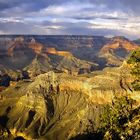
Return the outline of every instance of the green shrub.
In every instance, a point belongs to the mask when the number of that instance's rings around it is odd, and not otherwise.
[[[132,81],[132,86],[134,90],[139,91],[140,89],[140,49],[136,50],[135,50],[131,55],[127,62],[129,63],[127,64],[131,64],[132,67],[131,72],[131,73],[134,77],[135,78],[133,82]]]
[[[115,97],[114,101],[110,105],[106,105],[104,108],[104,110],[101,116],[101,120],[100,131],[102,131],[104,134],[104,139],[114,139],[118,140],[121,139],[122,135],[122,133],[124,130],[124,125],[128,123],[131,119],[131,114],[133,105],[135,102],[134,100],[126,96],[122,96],[124,97]]]

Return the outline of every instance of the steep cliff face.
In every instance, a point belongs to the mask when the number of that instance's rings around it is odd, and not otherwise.
[[[123,60],[129,55],[129,53],[136,49],[139,46],[137,45],[131,41],[123,37],[106,38],[101,36],[21,36],[23,37],[17,36],[7,36],[8,40],[4,39],[2,35],[0,38],[0,63],[4,65],[5,64],[8,68],[8,66],[13,69],[22,69],[28,65],[32,62],[36,55],[41,55],[45,57],[48,55],[53,55],[57,57],[68,57],[73,56],[77,58],[78,59],[96,63],[99,65],[98,69],[102,69],[108,66],[119,66],[121,65]],[[19,62],[19,56],[22,61],[22,63]],[[96,69],[96,66],[95,68],[92,69]]]
[[[123,37],[115,37],[113,38],[112,38],[110,42],[105,46],[102,48],[102,52],[103,51],[107,52],[112,49],[112,51],[114,51],[119,48],[123,48],[127,50],[125,51],[129,51],[127,52],[135,50],[135,49],[139,47],[135,44],[131,42],[127,39]]]
[[[32,49],[31,50],[28,46],[27,48],[27,43],[23,41],[25,40],[22,38],[16,38],[16,39],[11,41],[8,45],[9,46],[6,51],[5,54],[5,56],[1,57],[0,61],[0,65],[1,63],[2,65],[7,67],[7,68],[15,70],[24,68],[25,66],[29,64],[35,55],[35,54]],[[5,45],[4,47],[6,47]]]
[[[46,48],[46,53],[48,54],[52,54],[66,57],[71,56],[73,56],[71,52],[65,51],[59,51],[54,48]]]
[[[61,71],[65,71],[66,69],[67,73],[77,75],[81,69],[87,69],[87,72],[84,73],[88,73],[91,72],[91,67],[93,66],[95,69],[99,67],[98,66],[97,64],[82,60],[81,62],[81,60],[74,57],[69,56],[67,57],[62,58],[60,62],[57,66],[56,69]]]
[[[28,72],[30,76],[30,77],[34,77],[40,74],[46,73],[47,72],[53,69],[53,68],[50,62],[50,60],[46,55],[45,57],[40,55],[37,55],[28,66],[23,69]]]
[[[35,53],[36,54],[41,54],[43,50],[43,45],[39,43],[34,42],[36,43],[32,42],[30,43],[29,44],[29,48],[31,48]]]
[[[137,49],[139,46],[131,42],[127,39],[123,37],[116,37],[112,38],[110,42],[104,46],[103,47],[100,51],[99,53],[99,57],[102,57],[106,59],[107,61],[107,65],[118,66],[122,64],[123,60],[129,55],[129,53]]]
[[[37,75],[46,72],[50,70],[55,70],[61,72],[72,73],[76,73],[78,74],[80,69],[86,69],[85,72],[89,72],[93,70],[93,69],[97,69],[98,65],[94,63],[86,62],[88,61],[81,60],[73,56],[73,54],[69,51],[63,51],[60,47],[58,51],[57,48],[50,47],[50,46],[47,47],[43,44],[39,43],[34,39],[36,38],[32,38],[29,40],[23,37],[17,37],[9,43],[9,46],[7,50],[1,52],[0,57],[3,59],[0,59],[0,64],[10,69],[16,70],[20,69],[20,70],[24,69],[33,74],[30,75]],[[39,74],[34,74],[37,73]]]
[[[80,48],[94,48],[99,49],[105,44],[108,42],[108,39],[102,36],[88,36],[80,35],[82,36],[74,35],[70,36],[69,34],[69,36],[65,35],[66,36],[39,36],[41,37],[37,36],[35,37],[38,41],[46,45],[47,46],[55,46],[55,48],[62,50],[70,50],[68,51],[75,49],[73,50]]]

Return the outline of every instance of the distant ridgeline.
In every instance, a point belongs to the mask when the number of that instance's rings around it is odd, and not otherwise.
[[[51,71],[58,73],[64,73],[76,76],[82,74],[88,74],[93,72],[97,70],[102,70],[107,67],[117,67],[121,66],[123,62],[129,55],[133,51],[140,47],[138,43],[137,45],[137,41],[133,42],[124,37],[119,36],[111,38],[107,38],[102,36],[80,36],[76,35],[68,36],[60,36],[24,35],[6,35],[4,36],[0,36],[0,71],[4,72],[5,76],[1,75],[0,80],[0,85],[8,86],[9,85],[7,76],[9,76],[13,81],[17,81],[21,79],[28,79],[29,77],[33,78],[41,74]],[[137,78],[132,85],[137,89],[136,83],[140,83]],[[133,75],[138,76],[139,72],[133,71]],[[138,63],[137,70],[138,70],[139,65]]]

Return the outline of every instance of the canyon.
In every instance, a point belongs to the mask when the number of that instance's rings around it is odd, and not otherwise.
[[[124,37],[117,37],[109,38],[98,36],[54,36],[12,35],[5,36],[0,36],[0,107],[0,138],[6,140],[14,140],[19,138],[25,140],[77,140],[104,139],[113,138],[117,135],[117,137],[126,139],[130,137],[138,137],[139,124],[140,104],[140,100],[139,91],[135,91],[132,86],[135,77],[130,73],[133,65],[128,63],[128,61],[132,52],[139,49],[139,44],[135,42],[131,41]],[[104,124],[101,119],[106,117],[104,113],[108,106],[121,114],[117,119],[122,115],[123,109],[127,111],[129,119],[120,123],[118,127],[114,125],[115,136],[110,132],[111,127],[109,126],[107,130],[103,128],[109,118],[105,120]],[[129,98],[134,102],[131,105]],[[112,114],[108,111],[107,116]],[[115,108],[116,103],[118,106]]]

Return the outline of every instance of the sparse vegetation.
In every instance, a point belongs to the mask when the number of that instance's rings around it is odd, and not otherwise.
[[[131,71],[131,73],[134,77],[135,78],[133,82],[132,83],[132,88],[133,86],[134,90],[139,91],[140,89],[140,49],[136,50],[135,50],[130,57],[128,61],[129,65],[130,63],[132,68]]]
[[[140,138],[140,132],[138,131],[139,129],[140,124],[138,123],[140,119],[139,116],[140,112],[140,108],[138,107],[135,108],[134,109],[136,101],[127,96],[122,96],[124,97],[115,97],[115,98],[111,105],[109,105],[105,106],[103,113],[101,116],[101,125],[99,131],[101,131],[103,135],[104,133],[104,138],[102,139],[109,140],[132,140],[132,139],[136,140]]]
[[[112,102],[112,104],[108,104],[105,106],[104,107],[103,111],[100,116],[100,124],[96,131],[94,129],[94,125],[93,121],[90,125],[90,129],[87,129],[86,132],[73,138],[72,140],[88,140],[92,139],[103,140],[138,140],[140,137],[140,130],[139,132],[140,126],[140,122],[139,124],[140,119],[139,114],[140,116],[140,106],[136,107],[136,101],[131,98],[127,96],[116,96]]]

